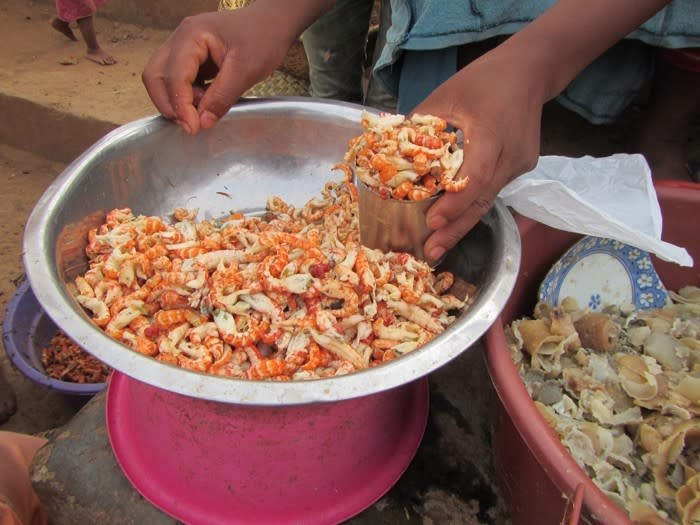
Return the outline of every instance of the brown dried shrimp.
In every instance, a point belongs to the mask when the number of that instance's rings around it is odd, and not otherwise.
[[[407,200],[425,200],[443,191],[456,192],[463,190],[468,184],[468,178],[454,180],[463,160],[463,150],[458,146],[456,133],[445,131],[447,127],[446,121],[435,116],[415,114],[408,119],[399,114],[386,114],[374,115],[364,111],[361,122],[365,132],[351,140],[341,168],[356,175],[358,179],[386,199]]]
[[[207,373],[247,379],[311,379],[344,374],[374,366],[413,351],[444,331],[470,299],[460,300],[449,292],[456,278],[449,272],[434,274],[428,265],[404,253],[384,253],[361,246],[359,240],[357,189],[348,178],[338,183],[328,182],[322,193],[297,210],[278,197],[268,199],[266,217],[250,217],[235,213],[220,220],[195,221],[198,210],[176,209],[170,221],[156,216],[137,216],[129,209],[115,209],[107,214],[105,224],[89,233],[89,270],[75,280],[75,298],[105,332],[134,350],[164,362]]]
[[[537,407],[576,461],[606,495],[628,513],[632,521],[638,524],[670,524],[695,525],[700,523],[700,288],[687,287],[672,295],[674,303],[660,309],[639,311],[630,306],[612,306],[599,313],[583,310],[569,297],[557,309],[540,302],[535,309],[534,318],[514,321],[507,329],[512,356],[528,391]]]
[[[111,369],[92,355],[86,352],[71,339],[59,330],[51,339],[48,345],[41,350],[41,361],[47,375],[52,378],[63,381],[77,383],[101,383],[106,381]]]

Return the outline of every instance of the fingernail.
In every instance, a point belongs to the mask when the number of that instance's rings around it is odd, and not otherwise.
[[[212,112],[208,111],[204,111],[200,116],[200,123],[203,128],[207,129],[213,126],[218,120],[216,116]]]
[[[192,134],[192,130],[189,124],[184,121],[177,119],[179,120],[175,120],[175,123],[179,126],[188,134]]]
[[[427,223],[428,227],[433,230],[437,230],[447,226],[448,222],[446,218],[442,216],[438,215],[429,218]]]
[[[436,246],[432,248],[431,248],[428,253],[428,257],[434,261],[438,260],[445,254],[446,250],[441,246]]]

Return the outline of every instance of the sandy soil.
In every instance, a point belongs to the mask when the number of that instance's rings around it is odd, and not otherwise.
[[[0,142],[0,193],[3,197],[0,207],[0,315],[4,316],[7,304],[24,275],[21,257],[21,241],[25,222],[35,203],[46,188],[65,167],[67,162],[47,160],[61,158],[57,149],[72,147],[74,151],[97,140],[103,130],[156,113],[139,78],[143,67],[152,52],[167,36],[167,32],[96,18],[98,37],[103,47],[118,59],[118,64],[109,67],[99,66],[84,58],[85,47],[82,41],[73,42],[48,26],[53,13],[52,3],[21,0],[4,0],[0,5],[0,15],[4,20],[0,53],[0,107],[5,115],[0,128],[0,135],[19,149]],[[74,400],[47,390],[33,383],[11,366],[3,350],[0,354],[0,367],[14,388],[18,399],[18,412],[0,429],[35,433],[64,424],[80,406]],[[84,125],[101,121],[104,126]]]
[[[0,145],[0,192],[3,196],[3,203],[0,209],[0,280],[0,315],[4,316],[7,304],[14,294],[17,284],[25,277],[21,257],[21,240],[25,222],[35,203],[45,188],[64,167],[61,163],[53,162],[20,150]],[[23,375],[12,367],[3,350],[0,356],[0,368],[15,389],[19,407],[18,411],[7,423],[0,425],[0,429],[34,433],[52,428],[65,422],[74,413],[76,406],[64,397],[34,384]]]
[[[54,12],[51,4],[23,0],[4,0],[0,5],[0,14],[4,20],[2,36],[3,44],[0,49],[0,93],[20,97],[42,103],[50,108],[96,118],[109,122],[124,123],[156,112],[141,83],[140,75],[147,58],[167,36],[168,32],[107,20],[98,15],[95,20],[99,43],[119,61],[114,66],[100,67],[85,58],[85,46],[82,40],[72,41],[48,26]]]

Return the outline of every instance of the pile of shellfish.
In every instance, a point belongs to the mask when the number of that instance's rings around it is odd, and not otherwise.
[[[463,190],[468,184],[469,178],[456,179],[457,173],[462,164],[464,152],[458,143],[457,133],[447,130],[447,121],[431,115],[414,114],[408,118],[400,114],[385,114],[375,115],[363,110],[361,120],[364,132],[351,140],[344,161],[339,166],[356,176],[358,180],[385,199],[420,201],[430,198],[443,191],[456,192]]]
[[[412,352],[443,332],[472,301],[475,287],[464,284],[456,297],[455,276],[449,272],[435,273],[427,264],[405,253],[386,253],[361,246],[359,239],[357,189],[348,176],[339,182],[328,181],[322,193],[297,209],[278,197],[269,197],[265,217],[235,213],[217,220],[197,220],[198,211],[178,207],[170,217],[137,215],[127,208],[109,211],[104,224],[90,231],[86,250],[90,269],[74,280],[74,297],[98,326],[127,347],[158,360],[200,372],[244,379],[298,380],[338,376],[375,366]]]
[[[557,307],[538,302],[532,317],[514,321],[506,328],[511,354],[527,390],[546,421],[556,432],[575,460],[606,495],[629,513],[632,521],[639,524],[700,524],[700,288],[689,286],[671,294],[672,302],[661,309],[638,310],[628,305],[609,306],[597,313],[581,307],[569,297]]]

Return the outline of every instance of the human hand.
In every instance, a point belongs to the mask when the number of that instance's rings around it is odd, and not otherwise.
[[[440,86],[415,109],[414,113],[437,115],[465,134],[464,160],[456,179],[468,177],[469,181],[465,189],[456,193],[448,193],[439,198],[428,211],[426,220],[429,228],[434,230],[424,244],[424,252],[430,260],[437,261],[471,229],[490,208],[501,189],[517,176],[534,168],[537,162],[540,146],[540,123],[545,94],[536,74],[521,57],[507,49],[496,48],[463,68]]]
[[[247,89],[268,76],[280,65],[296,35],[288,22],[270,19],[279,13],[270,13],[253,3],[249,7],[231,11],[206,13],[186,18],[152,56],[143,71],[142,79],[149,95],[158,110],[167,118],[173,120],[190,134],[212,127],[230,108]],[[204,84],[209,81],[210,85],[204,90]]]

